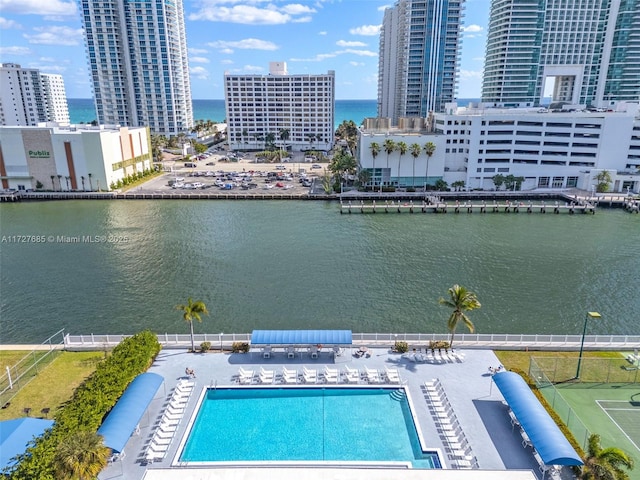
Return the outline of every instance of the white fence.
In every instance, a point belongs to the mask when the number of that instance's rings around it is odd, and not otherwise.
[[[504,349],[526,349],[571,350],[579,348],[582,339],[582,335],[472,334],[459,333],[454,338],[454,347]],[[430,341],[449,340],[449,334],[391,333],[353,333],[353,345],[389,347],[397,341],[406,341],[411,346],[427,346]],[[584,340],[584,349],[613,350],[624,350],[640,348],[640,335],[585,335]],[[129,335],[102,335],[98,334],[78,335],[66,334],[64,342],[65,348],[70,350],[79,349],[97,349],[113,347]],[[194,345],[198,346],[203,342],[210,342],[212,349],[229,348],[233,342],[251,342],[251,334],[220,334],[194,334]],[[191,348],[191,338],[189,334],[165,334],[158,334],[158,339],[164,348]]]

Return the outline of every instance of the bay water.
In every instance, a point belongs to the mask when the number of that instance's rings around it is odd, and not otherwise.
[[[72,334],[134,333],[146,328],[159,333],[188,333],[189,329],[175,305],[185,303],[189,296],[206,303],[211,314],[195,325],[196,333],[246,333],[256,329],[351,329],[357,332],[445,332],[449,310],[437,303],[456,282],[475,292],[483,307],[469,313],[478,333],[581,334],[586,311],[598,311],[603,318],[588,322],[588,334],[640,334],[640,297],[638,293],[640,217],[618,210],[599,209],[595,215],[511,214],[340,214],[337,202],[311,201],[272,201],[130,200],[26,202],[0,205],[0,331],[2,343],[38,343],[61,328]],[[39,241],[18,241],[19,236],[38,236]]]

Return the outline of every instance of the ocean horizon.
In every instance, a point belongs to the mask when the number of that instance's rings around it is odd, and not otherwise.
[[[352,120],[359,126],[365,118],[373,117],[377,117],[377,100],[355,99],[357,100],[335,100],[335,116],[334,129],[346,120]],[[226,118],[225,101],[221,99],[216,100],[206,99],[193,99],[194,120],[210,120],[216,122],[221,122]],[[90,123],[97,118],[93,99],[89,98],[68,98],[70,120],[72,124]],[[456,100],[461,104],[465,104],[469,102],[479,101],[479,99],[469,99],[465,98]]]

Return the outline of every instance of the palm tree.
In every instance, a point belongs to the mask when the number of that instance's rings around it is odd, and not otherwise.
[[[415,187],[415,164],[416,160],[419,156],[422,150],[421,146],[417,143],[413,143],[410,147],[410,154],[412,155],[413,159],[413,173],[412,186]]]
[[[383,147],[387,154],[387,163],[386,168],[389,169],[389,155],[396,149],[396,145],[394,141],[391,139],[386,139],[383,144]],[[382,183],[381,185],[381,190],[382,188]]]
[[[604,193],[608,191],[610,183],[612,183],[612,178],[610,172],[606,170],[603,170],[597,174],[592,178],[598,182],[596,187],[596,191],[600,193]]]
[[[472,334],[474,330],[474,325],[464,312],[473,310],[482,307],[474,292],[469,291],[464,287],[457,284],[448,289],[449,299],[440,298],[439,303],[454,309],[448,320],[448,328],[451,334],[450,341],[450,346],[452,348],[455,331],[458,323],[461,319]]]
[[[428,182],[428,169],[429,161],[431,157],[434,153],[436,149],[435,143],[431,142],[427,142],[424,146],[424,150],[427,156],[426,168],[425,175],[425,191],[426,193]]]
[[[373,160],[372,174],[372,178],[375,182],[375,164],[376,158],[380,151],[380,145],[376,142],[372,142],[369,146]],[[372,187],[374,186],[372,183]]]
[[[61,183],[62,175],[57,175],[59,187],[59,190],[62,191]]]
[[[93,177],[92,173],[88,173],[88,175],[90,186],[90,191],[93,191],[92,180],[92,175]]]
[[[588,444],[587,455],[584,459],[584,464],[580,478],[584,480],[627,480],[630,478],[627,472],[622,468],[632,470],[634,466],[634,462],[632,457],[622,450],[616,447],[602,448],[600,442],[600,436],[597,434],[593,434],[589,437]]]
[[[406,154],[408,148],[406,143],[402,141],[401,141],[396,144],[396,149],[397,149],[399,153],[398,168],[398,187],[400,184],[400,170],[401,160],[402,156]]]
[[[69,176],[65,176],[66,185],[67,187],[67,191],[70,191],[69,185],[69,181],[71,177]]]
[[[192,347],[192,351],[195,352],[194,334],[193,327],[193,320],[202,321],[201,314],[205,314],[208,315],[209,313],[204,302],[200,301],[193,302],[190,296],[186,305],[176,305],[176,309],[184,312],[183,315],[184,320],[189,323],[190,327],[191,343]]]
[[[85,431],[81,431],[75,433],[64,441],[59,443],[55,453],[54,462],[56,473],[56,478],[74,480],[88,480],[96,478],[107,464],[111,450],[103,444],[103,437],[95,432]]]
[[[85,177],[83,176],[81,176],[82,190],[85,191]]]
[[[55,193],[55,185],[54,178],[55,180],[55,175],[51,175],[50,177],[52,182],[52,189]]]

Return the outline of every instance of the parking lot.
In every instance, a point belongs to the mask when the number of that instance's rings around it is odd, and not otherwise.
[[[305,162],[302,154],[294,156],[300,162],[260,163],[256,161],[255,156],[248,154],[236,159],[224,152],[214,152],[207,157],[197,160],[193,156],[187,163],[170,161],[164,162],[165,174],[155,178],[126,193],[149,193],[210,194],[223,193],[227,195],[236,193],[244,195],[307,195],[320,175],[324,174],[327,164],[321,164]]]

